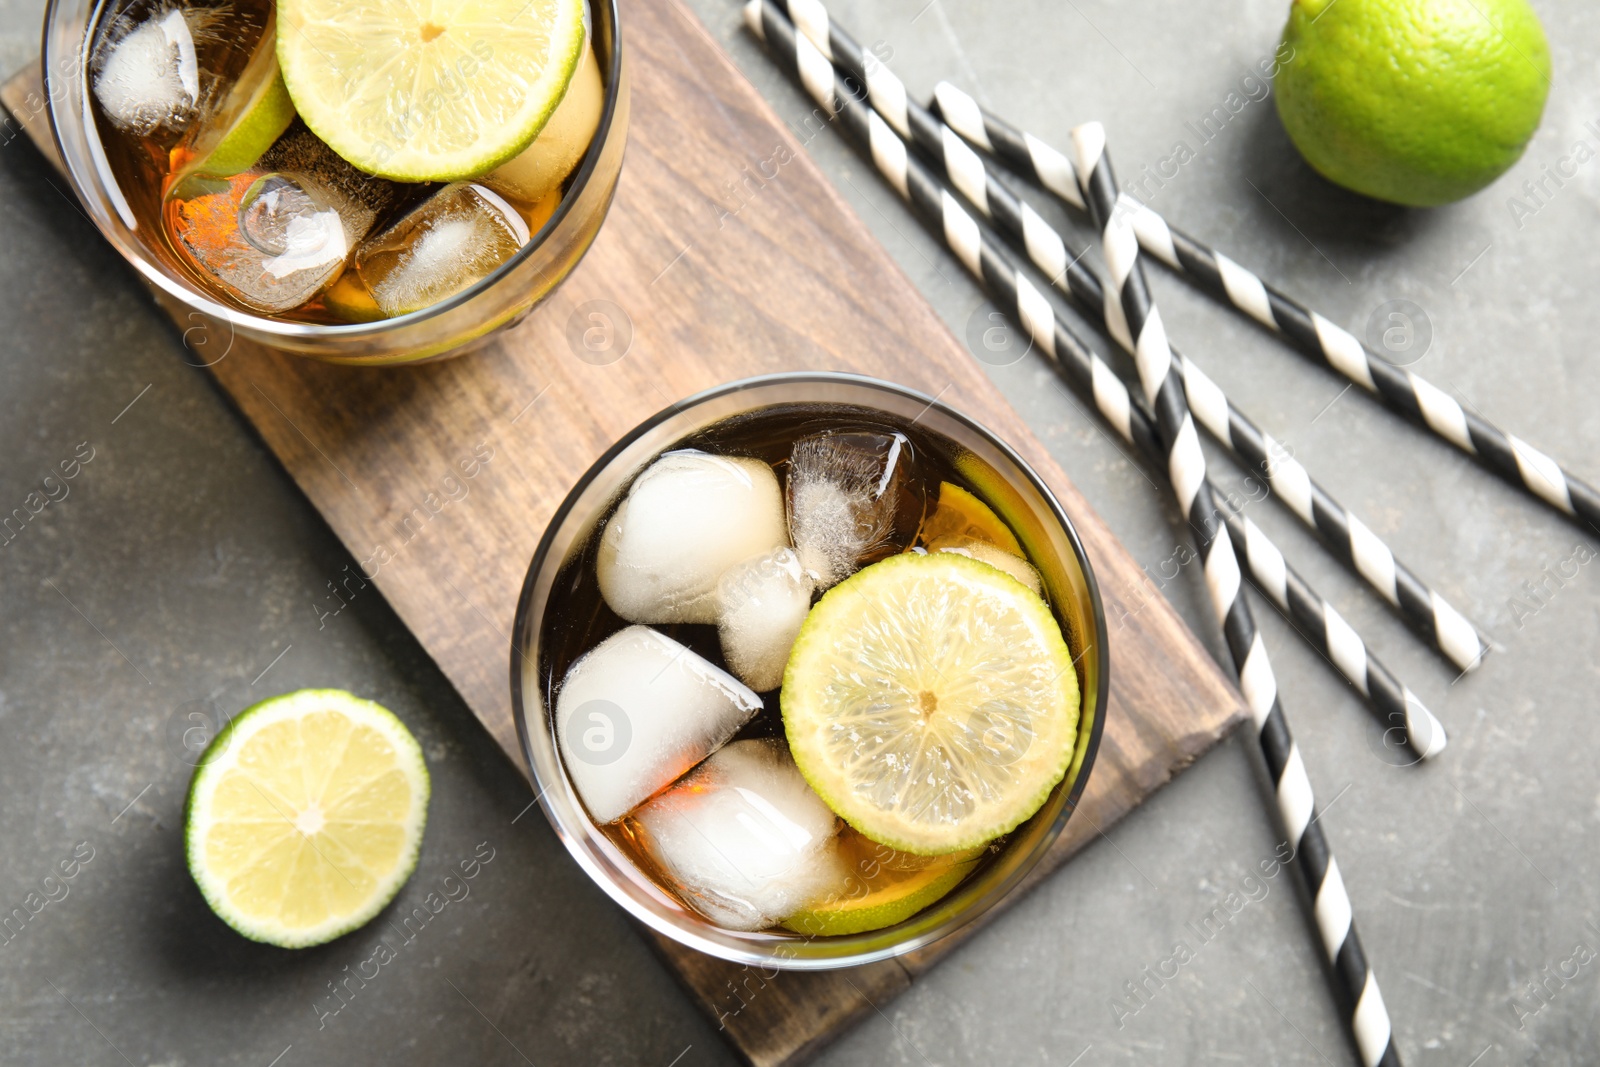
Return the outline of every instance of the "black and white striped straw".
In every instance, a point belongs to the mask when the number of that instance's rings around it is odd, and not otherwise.
[[[1071,384],[1090,399],[1115,430],[1159,466],[1164,455],[1142,401],[1134,400],[1117,374],[1056,315],[1048,300],[1033,286],[995,236],[970,216],[927,168],[907,152],[905,142],[856,99],[820,52],[796,34],[779,7],[756,0],[745,11],[752,29],[764,38],[819,103],[840,119],[848,134],[869,150],[880,171],[1004,307],[1009,307]],[[1360,692],[1369,698],[1388,729],[1399,729],[1419,759],[1430,758],[1445,749],[1445,729],[1411,690],[1398,681],[1369,650],[1355,630],[1284,561],[1282,554],[1253,523],[1247,523],[1258,551],[1247,553],[1252,581],[1286,613],[1299,632]]]
[[[1460,611],[1400,562],[1386,542],[1321,486],[1285,447],[1251,421],[1191,359],[1178,357],[1188,402],[1203,427],[1250,469],[1262,473],[1278,496],[1305,525],[1320,535],[1336,556],[1390,603],[1428,642],[1464,672],[1478,668],[1491,644]],[[868,100],[899,135],[912,141],[977,210],[1027,253],[1033,264],[1102,324],[1119,344],[1132,353],[1132,341],[1118,303],[1056,229],[994,177],[979,155],[951,128],[911,98],[897,77],[836,24],[819,0],[773,0],[803,34],[847,76],[867,87]],[[1072,164],[1063,159],[1051,173],[1073,180],[1073,192],[1081,199]]]
[[[1277,807],[1309,885],[1324,946],[1349,999],[1351,1027],[1364,1064],[1399,1064],[1386,1007],[1354,927],[1350,902],[1319,824],[1309,777],[1287,726],[1268,656],[1240,586],[1240,565],[1225,524],[1220,523],[1206,480],[1206,463],[1162,323],[1139,264],[1139,243],[1131,223],[1131,214],[1118,208],[1119,191],[1105,147],[1104,127],[1093,121],[1073,128],[1074,162],[1090,216],[1101,231],[1104,256],[1135,347],[1135,362],[1147,402],[1151,405],[1161,443],[1168,451],[1168,475],[1197,540],[1208,590],[1240,678],[1240,688],[1255,721],[1262,753],[1276,789]]]
[[[1291,298],[1233,260],[1170,225],[1160,214],[1126,194],[1121,197],[1142,247],[1173,270],[1192,278],[1202,289],[1287,339],[1297,351],[1330,367],[1410,419],[1482,462],[1490,470],[1600,532],[1600,491],[1569,473],[1553,457],[1495,426],[1427,380],[1382,358],[1347,330]],[[1075,207],[1085,208],[1072,163],[1047,143],[996,118],[969,95],[944,81],[934,91],[939,114],[959,135]]]

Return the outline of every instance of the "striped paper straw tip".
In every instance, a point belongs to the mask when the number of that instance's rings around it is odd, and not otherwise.
[[[1320,596],[1287,562],[1281,551],[1253,521],[1236,513],[1224,515],[1236,545],[1241,545],[1253,582],[1321,654],[1376,707],[1390,728],[1401,727],[1408,745],[1424,761],[1444,751],[1448,738],[1442,724],[1410,689],[1398,681],[1376,657],[1370,654],[1363,639],[1333,606]]]
[[[1077,208],[1086,209],[1075,169],[1070,159],[1052,146],[1028,134],[1005,125],[993,123],[974,98],[947,81],[941,81],[935,86],[934,101],[942,119],[965,139],[1008,163],[1033,182]]]

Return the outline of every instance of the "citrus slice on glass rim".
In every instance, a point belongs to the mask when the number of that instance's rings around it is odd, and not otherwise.
[[[277,55],[290,96],[306,125],[341,157],[367,173],[400,181],[455,181],[482,175],[515,157],[536,138],[563,98],[588,41],[584,0],[422,0],[413,4],[394,0],[278,0]]]

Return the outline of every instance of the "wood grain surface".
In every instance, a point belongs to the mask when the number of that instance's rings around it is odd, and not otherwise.
[[[892,379],[936,396],[985,424],[1015,447],[1053,489],[1075,522],[1097,572],[1112,630],[1110,697],[1103,743],[1079,812],[1027,884],[1035,883],[1195,759],[1244,717],[1238,694],[974,361],[813,165],[797,141],[678,0],[624,0],[624,43],[633,69],[632,123],[626,163],[610,218],[583,264],[529,320],[467,358],[403,369],[350,369],[319,364],[221,336],[188,336],[190,346],[265,441],[517,767],[523,770],[508,697],[509,637],[518,590],[543,526],[575,480],[609,444],[651,413],[694,392],[737,377],[796,369],[841,369]],[[657,938],[659,952],[742,1056],[760,1067],[795,1064],[900,992],[978,928],[974,926],[910,957],[850,971],[776,974],[724,963]],[[568,336],[586,325],[579,307],[606,300],[619,311],[615,362],[600,364]],[[5,86],[4,102],[44,151],[53,155],[34,68]],[[193,325],[182,309],[168,307],[181,328]]]

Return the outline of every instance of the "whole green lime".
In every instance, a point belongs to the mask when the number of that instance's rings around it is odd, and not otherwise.
[[[1519,158],[1540,122],[1550,80],[1550,54],[1542,26],[1527,0],[1293,0],[1279,55],[1283,57],[1275,85],[1278,113],[1292,141],[1314,169],[1335,183],[1375,198],[1413,206],[1434,206],[1458,200],[1487,186]]]

